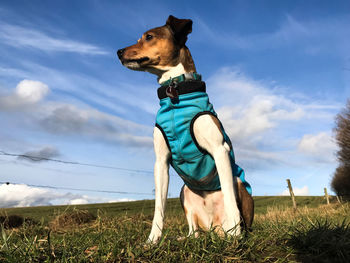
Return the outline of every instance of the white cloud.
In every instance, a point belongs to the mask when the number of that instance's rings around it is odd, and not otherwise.
[[[12,94],[0,96],[0,110],[16,110],[20,109],[24,110],[28,107],[39,102],[44,99],[47,94],[48,94],[49,90],[48,86],[44,83],[38,81],[28,80],[26,79],[19,82],[16,88]]]
[[[108,203],[123,202],[131,202],[136,200],[134,199],[126,198],[122,198],[120,199],[112,200],[108,201]]]
[[[282,121],[297,121],[303,118],[305,114],[304,106],[296,103],[284,96],[273,92],[274,85],[270,83],[267,84],[253,80],[247,77],[238,70],[229,68],[223,68],[217,72],[214,76],[209,79],[208,84],[216,95],[214,99],[223,106],[216,109],[221,120],[225,125],[225,129],[234,141],[243,141],[247,139],[252,140],[252,138],[264,134],[264,132],[275,128]],[[270,84],[271,87],[265,86]]]
[[[105,55],[109,53],[105,50],[100,48],[94,45],[72,40],[57,37],[53,37],[48,35],[43,32],[30,28],[23,27],[15,25],[11,25],[3,23],[0,23],[0,38],[1,42],[8,44],[12,47],[25,48],[29,47],[35,49],[37,49],[49,52],[69,52],[92,55]]]
[[[29,103],[36,103],[43,99],[47,94],[49,91],[49,89],[47,85],[39,81],[27,80],[22,80],[16,87],[15,93],[18,98]]]
[[[299,196],[308,196],[309,194],[309,190],[308,186],[304,186],[301,188],[293,187],[293,189],[294,195]],[[290,195],[289,190],[290,189],[287,189],[283,191],[280,195],[287,196],[289,196]]]
[[[251,101],[247,104],[234,107],[225,106],[218,109],[218,113],[227,126],[230,136],[242,139],[263,133],[265,131],[275,127],[279,121],[288,120],[299,120],[304,114],[303,109],[297,107],[293,108],[289,108],[280,101],[278,97],[273,95],[268,96],[261,94],[252,95]]]
[[[273,82],[257,81],[248,77],[236,68],[222,68],[207,81],[208,90],[210,98],[226,131],[230,138],[237,153],[237,160],[242,166],[254,169],[265,167],[300,165],[300,152],[298,144],[302,136],[311,130],[317,132],[320,127],[324,128],[331,125],[335,114],[340,105],[320,102],[315,101],[311,98],[295,96],[289,91],[288,93]],[[331,149],[331,143],[326,140],[321,147],[323,154]],[[325,158],[316,162],[324,161],[328,162]],[[310,167],[316,163],[309,162]]]
[[[53,200],[62,198],[66,198],[66,196],[55,192],[40,188],[30,187],[26,185],[15,185],[9,184],[11,185],[2,184],[0,187],[0,207],[21,207],[32,206],[47,205],[51,205]]]
[[[325,161],[334,162],[335,160],[335,155],[334,155],[337,148],[337,147],[332,136],[327,132],[319,132],[321,133],[313,134],[307,134],[303,136],[298,145],[298,150],[301,152],[321,161]]]
[[[124,199],[112,200],[107,198],[91,197],[86,195],[82,195],[69,193],[61,193],[56,191],[50,190],[43,188],[33,187],[23,184],[2,184],[0,187],[0,208],[13,207],[24,207],[35,206],[58,205],[72,205],[93,203],[125,201],[131,201],[131,199],[123,198]]]
[[[69,205],[75,205],[84,204],[88,204],[89,202],[87,199],[83,198],[76,198],[78,199],[73,199],[68,202]]]

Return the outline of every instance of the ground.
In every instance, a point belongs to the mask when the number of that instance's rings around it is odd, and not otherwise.
[[[187,238],[178,242],[177,237],[186,236],[188,228],[178,199],[170,199],[168,203],[166,221],[163,238],[158,245],[149,247],[144,244],[150,231],[154,205],[153,200],[119,203],[72,206],[60,206],[0,209],[0,214],[5,218],[14,215],[22,216],[25,220],[22,226],[14,228],[3,220],[2,235],[0,239],[0,262],[118,262],[122,261],[141,262],[350,262],[350,205],[346,203],[338,204],[335,199],[331,205],[326,205],[323,197],[297,197],[298,209],[294,211],[289,197],[255,197],[256,215],[252,232],[243,234],[240,238],[221,238],[213,232],[201,233],[199,238]]]

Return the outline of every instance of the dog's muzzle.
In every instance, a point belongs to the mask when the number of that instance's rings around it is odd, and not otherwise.
[[[123,49],[119,49],[117,52],[118,57],[120,61],[121,61],[123,65],[126,65],[132,63],[137,63],[139,65],[144,62],[149,60],[149,58],[148,57],[144,57],[136,59],[126,59],[124,58],[125,48]]]

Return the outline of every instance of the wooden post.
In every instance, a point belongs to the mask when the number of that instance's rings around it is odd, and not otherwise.
[[[329,205],[330,204],[329,197],[326,186],[324,189],[325,197],[327,201],[327,205]]]
[[[297,208],[296,202],[294,194],[290,180],[291,179],[287,179],[287,182],[291,198],[292,198],[293,206],[294,210],[298,209]]]

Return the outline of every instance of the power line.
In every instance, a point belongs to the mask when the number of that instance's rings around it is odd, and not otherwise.
[[[153,174],[153,171],[148,170],[136,169],[132,169],[120,167],[102,165],[86,163],[71,161],[67,161],[56,159],[35,156],[24,154],[18,154],[10,153],[0,150],[0,155],[8,156],[17,157],[28,159],[34,161],[49,161],[67,164],[77,165],[93,167],[101,168],[118,170],[125,171],[140,173],[146,173]]]
[[[151,195],[153,196],[155,194],[147,193],[132,192],[120,191],[102,190],[88,189],[78,188],[62,187],[46,185],[24,184],[31,187],[46,188],[60,190],[81,191],[90,192],[92,192],[109,193],[114,194],[125,194],[144,195]],[[13,185],[20,185],[19,183],[5,182],[0,182],[0,184],[4,184],[8,185],[12,184]]]
[[[85,166],[110,169],[125,171],[141,173],[146,173],[153,174],[153,171],[137,169],[131,169],[119,167],[102,165],[86,163],[60,160],[58,159],[54,159],[50,158],[33,156],[25,154],[18,154],[10,153],[0,150],[0,155],[15,157],[25,158],[36,161],[42,161],[40,160],[56,162],[64,164],[68,164]],[[133,192],[119,191],[104,190],[86,189],[80,188],[62,187],[46,185],[42,185],[26,184],[26,185],[34,187],[53,189],[62,190],[78,191],[95,192],[106,193],[123,194],[146,195],[152,195],[154,194],[146,193]],[[10,184],[18,185],[20,183],[0,182],[0,183],[9,185]],[[175,175],[169,173],[170,177]]]

